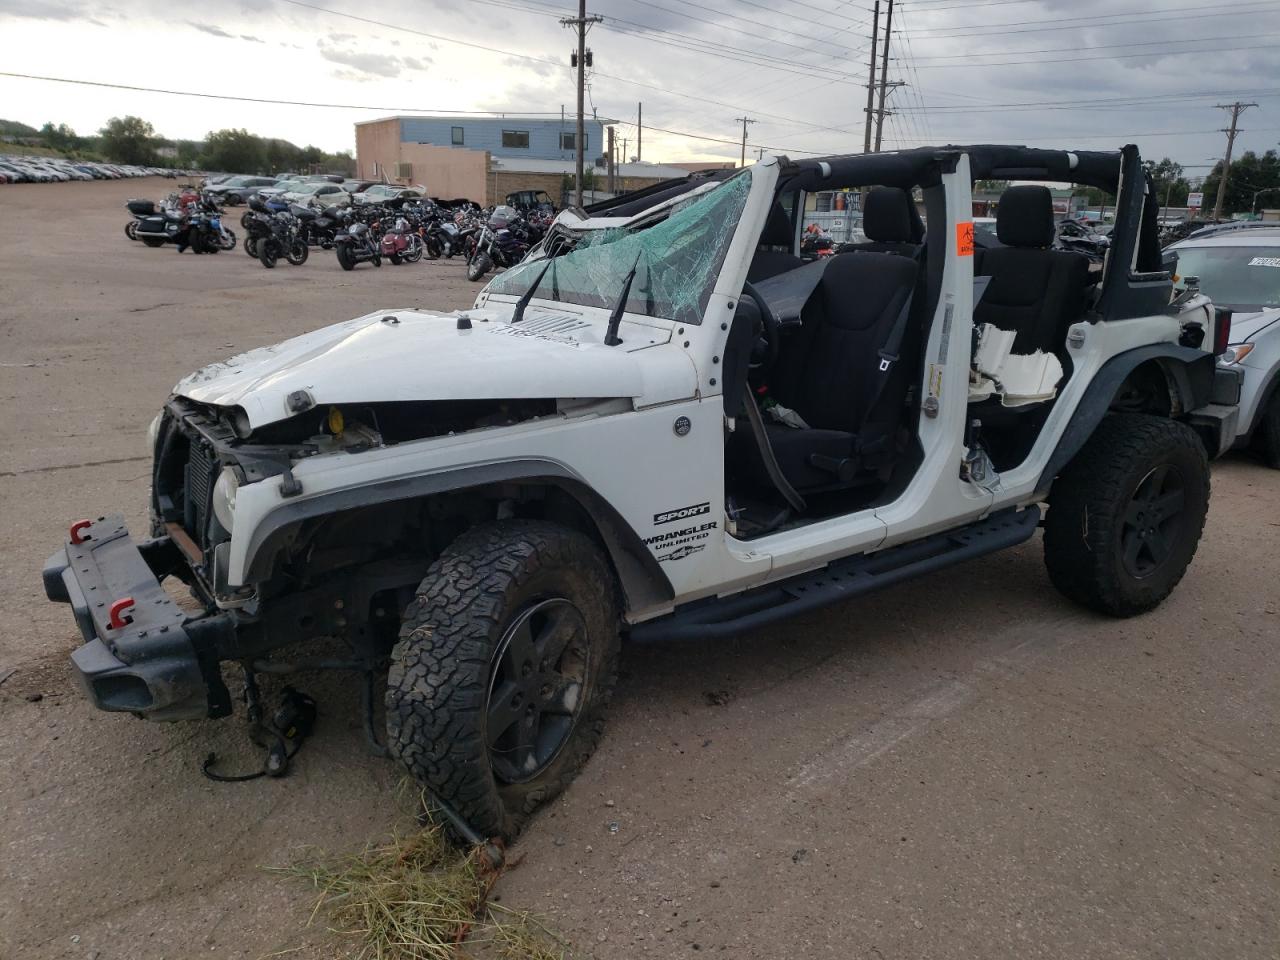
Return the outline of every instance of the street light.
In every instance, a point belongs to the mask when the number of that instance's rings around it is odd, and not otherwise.
[[[1251,206],[1251,213],[1255,215],[1257,214],[1257,204],[1259,196],[1263,194],[1280,190],[1278,187],[1272,187],[1270,188],[1265,188],[1254,192],[1253,199]]]

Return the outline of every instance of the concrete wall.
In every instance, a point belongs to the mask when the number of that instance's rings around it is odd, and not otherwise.
[[[466,198],[483,203],[487,192],[489,157],[488,152],[412,143],[400,143],[399,148],[399,162],[412,164],[412,179],[403,181],[423,185],[428,195],[444,199]],[[388,174],[395,172],[393,167]]]
[[[463,129],[462,149],[489,152],[492,156],[516,159],[566,160],[575,157],[575,150],[561,150],[559,134],[576,132],[576,122],[573,117],[546,119],[483,117],[407,118],[400,120],[400,137],[406,143],[422,143],[453,148],[452,131],[455,126]],[[586,134],[585,156],[594,157],[605,153],[603,123],[586,119],[584,126]],[[503,130],[527,132],[529,136],[529,148],[512,148],[501,145]]]
[[[396,163],[400,161],[400,121],[394,118],[386,120],[356,125],[357,161],[357,176],[366,179],[381,179],[384,168],[387,180],[393,177]]]

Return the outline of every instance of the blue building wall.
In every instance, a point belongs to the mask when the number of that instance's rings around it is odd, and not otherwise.
[[[402,118],[400,122],[401,142],[430,144],[438,146],[460,146],[465,149],[486,150],[495,157],[552,160],[573,160],[576,150],[561,150],[560,133],[575,133],[577,123],[571,115],[562,122],[559,118],[545,119],[513,118]],[[586,139],[584,154],[588,159],[605,153],[603,122],[596,120],[586,120],[584,124]],[[529,148],[503,147],[503,131],[515,131],[528,133]],[[463,129],[463,143],[459,145],[452,143],[452,131],[455,126]]]

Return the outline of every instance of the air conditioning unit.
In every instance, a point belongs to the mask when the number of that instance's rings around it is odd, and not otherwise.
[[[601,155],[594,159],[594,166],[600,168],[605,168],[607,165],[607,158],[605,155]]]
[[[412,163],[395,163],[395,178],[399,180],[413,180],[413,167]]]

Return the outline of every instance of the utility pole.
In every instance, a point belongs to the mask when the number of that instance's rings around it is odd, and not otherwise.
[[[745,162],[747,138],[747,130],[748,124],[757,122],[754,118],[744,117],[735,118],[736,121],[740,121],[743,125],[742,136],[741,167],[745,169]]]
[[[586,0],[579,0],[579,10],[577,18],[566,18],[559,20],[562,25],[575,27],[577,31],[577,48],[575,60],[577,71],[577,118],[575,142],[576,153],[575,204],[579,209],[582,205],[582,193],[584,173],[584,151],[585,129],[584,119],[585,101],[585,73],[587,53],[585,42],[587,31],[592,24],[599,22],[604,18],[597,16],[586,16]]]
[[[610,193],[615,193],[615,135],[613,126],[607,128],[608,139],[607,156],[608,169],[607,167],[607,188]]]
[[[875,0],[872,25],[869,74],[867,88],[867,101],[865,110],[864,153],[871,153],[872,135],[872,115],[876,83],[875,76],[877,60],[877,48],[879,29],[880,0]]]
[[[642,162],[642,133],[643,129],[642,112],[642,102],[638,102],[637,123],[637,151],[636,158],[637,162]]]
[[[881,148],[884,120],[886,115],[885,104],[886,97],[889,86],[887,79],[887,70],[889,61],[893,0],[888,0],[885,24],[884,45],[882,53],[881,78],[880,78],[874,151],[878,153]]]
[[[1258,103],[1242,103],[1238,101],[1228,105],[1216,105],[1218,109],[1230,110],[1231,114],[1230,128],[1220,131],[1227,134],[1227,144],[1222,171],[1217,191],[1214,209],[1214,220],[1220,220],[1233,150],[1234,141],[1239,131],[1237,125],[1239,115],[1245,110],[1251,107],[1257,107]]]

